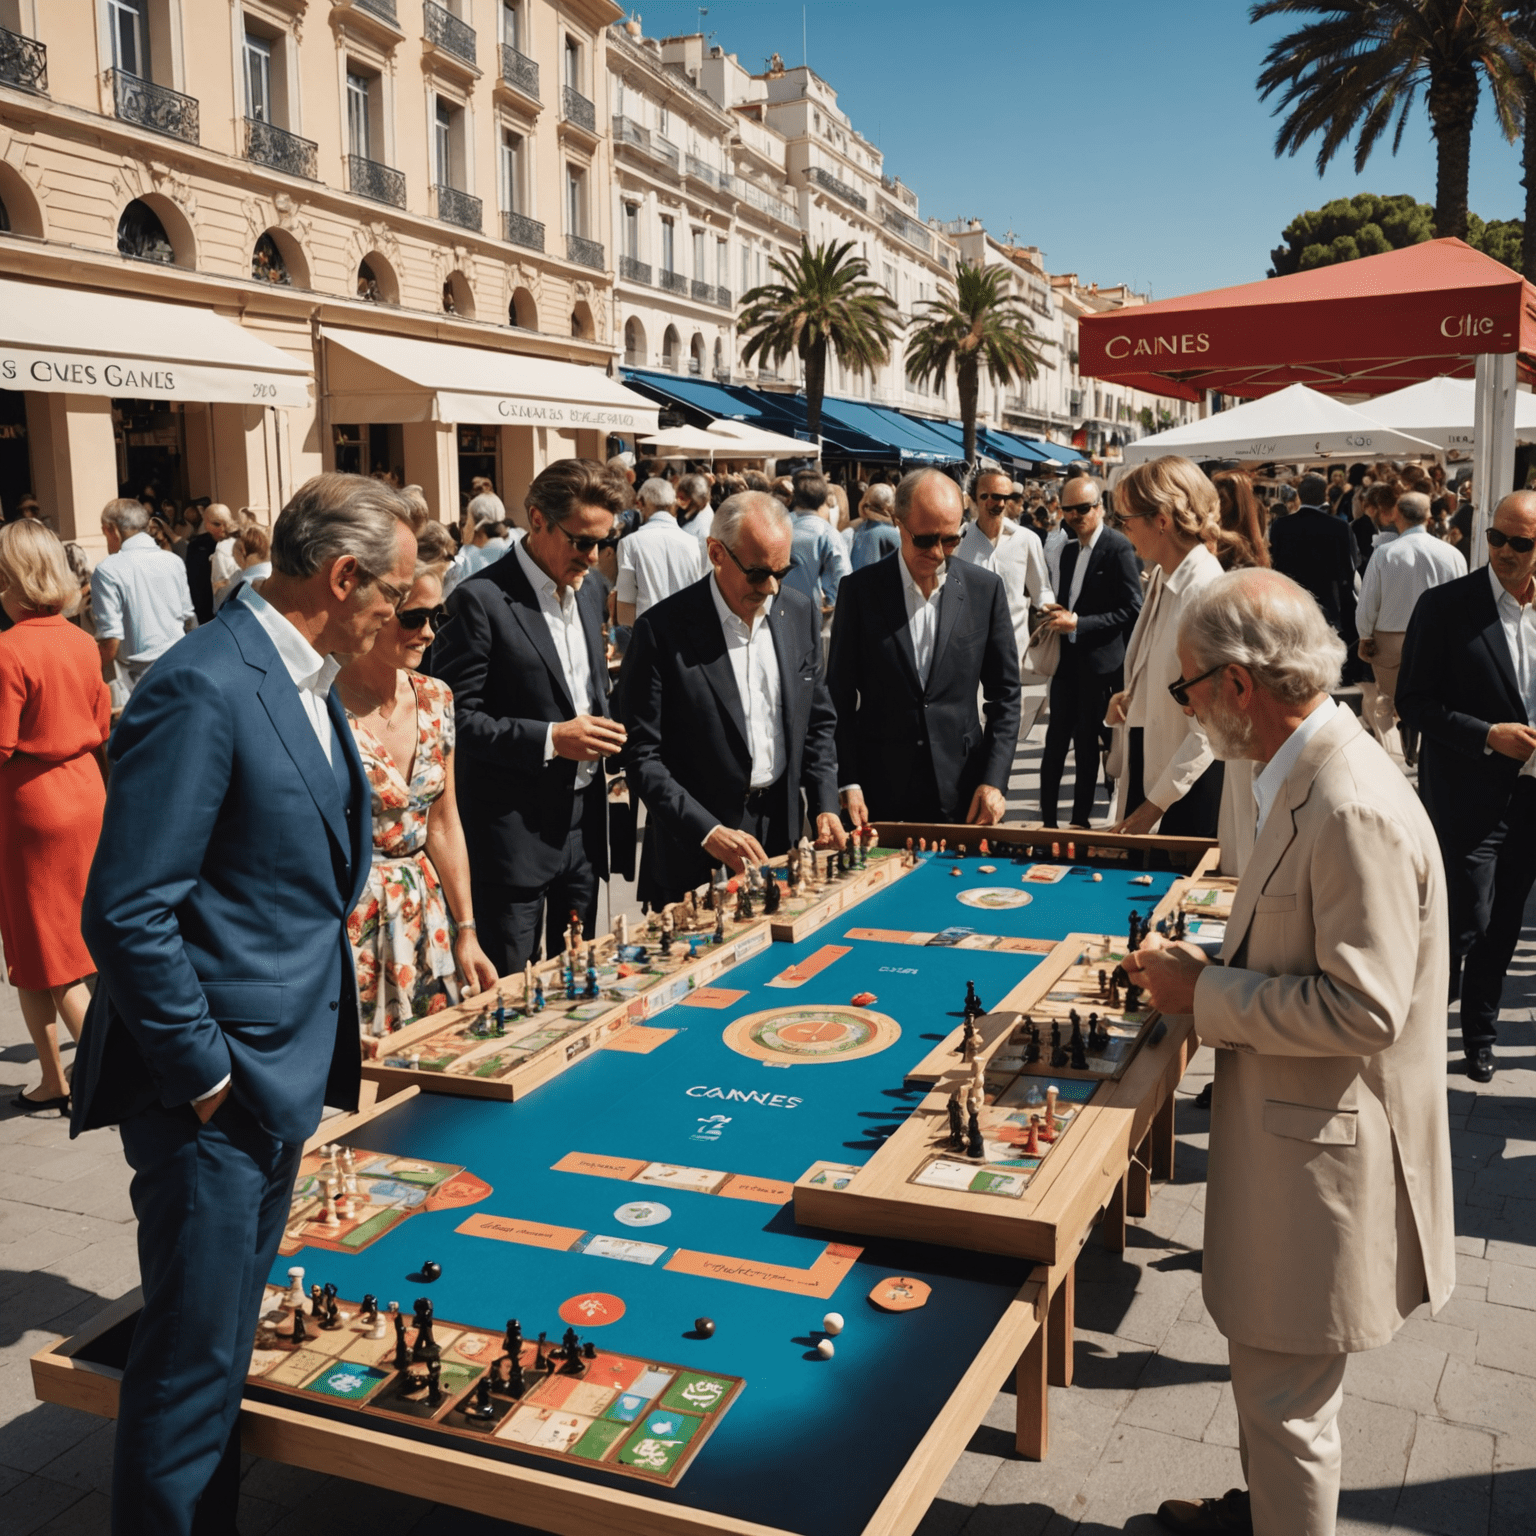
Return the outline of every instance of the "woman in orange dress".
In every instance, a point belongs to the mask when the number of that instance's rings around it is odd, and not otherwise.
[[[96,970],[80,934],[81,904],[101,828],[105,794],[101,758],[109,727],[110,701],[94,641],[65,617],[81,596],[59,539],[40,522],[21,521],[0,527],[0,601],[14,625],[0,636],[0,931],[9,982],[17,988],[24,1019],[39,1056],[43,1079],[33,1094],[19,1093],[12,1104],[26,1111],[67,1108],[69,1091],[60,1060],[55,1024],[59,1017],[77,1040],[90,994],[83,980]]]

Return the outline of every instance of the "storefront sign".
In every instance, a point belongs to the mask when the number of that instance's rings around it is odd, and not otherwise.
[[[308,403],[307,381],[304,377],[206,364],[87,354],[69,350],[51,351],[4,348],[0,350],[0,388],[103,396],[302,407]]]

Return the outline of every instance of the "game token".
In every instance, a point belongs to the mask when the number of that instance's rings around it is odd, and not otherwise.
[[[442,1275],[441,1267],[437,1262],[429,1260],[422,1263],[420,1273],[422,1280],[428,1283],[434,1282]]]
[[[1092,883],[1102,883],[1103,879],[1102,873],[1098,872],[1094,872],[1091,877]]]
[[[700,1317],[695,1320],[695,1330],[698,1335],[705,1338],[712,1337],[716,1326],[713,1320],[706,1317]]]
[[[987,874],[992,874],[996,873],[996,866],[991,864],[984,864],[977,867],[980,873]]]
[[[843,1317],[839,1313],[830,1312],[823,1318],[823,1331],[829,1335],[837,1335],[842,1331],[845,1325]]]
[[[926,1304],[931,1294],[931,1287],[926,1283],[915,1278],[894,1276],[881,1279],[869,1294],[868,1300],[879,1309],[891,1312],[900,1312],[918,1309]]]
[[[850,1000],[850,1006],[867,1007],[878,1001],[877,995],[866,991],[855,994]]]
[[[835,1347],[831,1339],[824,1338],[817,1343],[816,1350],[817,1354],[824,1359],[831,1359],[835,1352]]]
[[[961,869],[957,866],[952,867],[950,872],[953,877],[959,877],[962,873]]]

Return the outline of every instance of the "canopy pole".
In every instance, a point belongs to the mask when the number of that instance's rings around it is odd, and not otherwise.
[[[1486,532],[1498,503],[1512,489],[1515,461],[1515,415],[1517,372],[1517,354],[1478,354],[1475,359],[1474,458],[1474,523],[1471,549],[1467,553],[1471,569],[1480,568],[1487,560]]]

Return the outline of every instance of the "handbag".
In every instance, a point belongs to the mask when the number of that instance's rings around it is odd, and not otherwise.
[[[1031,630],[1025,653],[1021,665],[1021,671],[1043,679],[1053,678],[1058,668],[1061,648],[1061,633],[1051,627],[1051,620],[1047,618]]]

